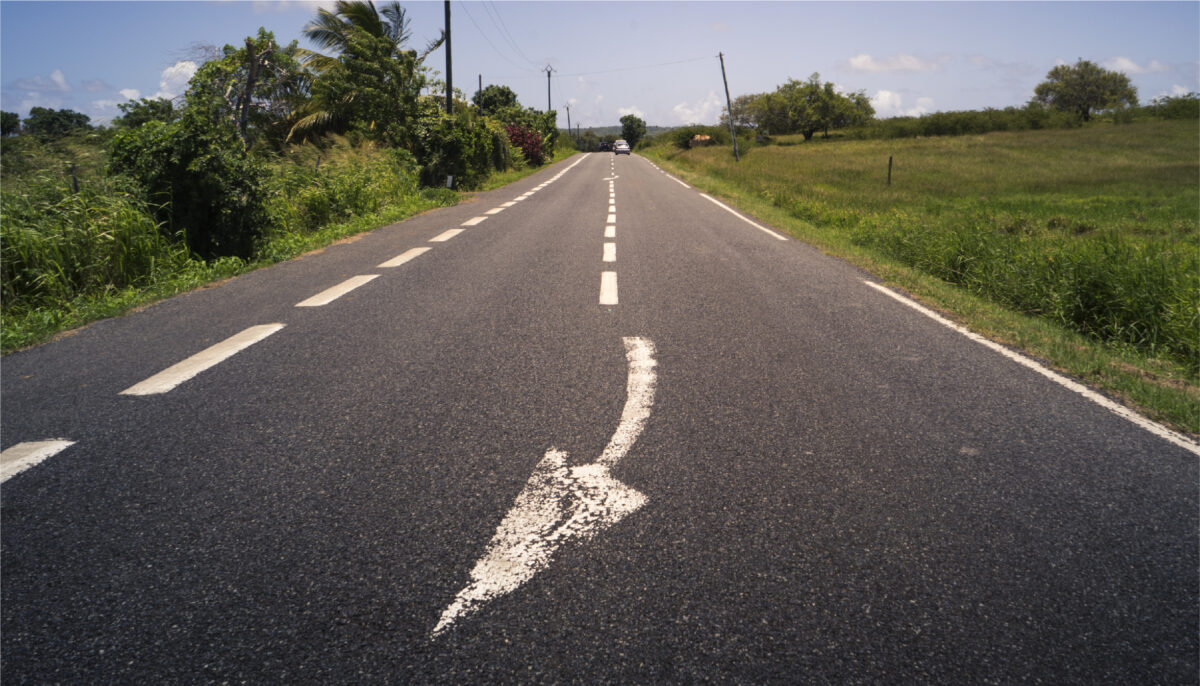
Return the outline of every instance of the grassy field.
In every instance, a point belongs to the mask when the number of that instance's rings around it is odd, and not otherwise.
[[[1181,429],[1200,433],[1200,163],[1200,134],[1194,121],[1151,121],[1119,126],[1099,125],[1080,129],[878,141],[815,141],[799,145],[754,147],[736,163],[727,149],[682,150],[655,145],[644,151],[684,177],[833,254],[846,257],[995,339],[1015,345]],[[888,181],[888,157],[893,159],[891,185]]]

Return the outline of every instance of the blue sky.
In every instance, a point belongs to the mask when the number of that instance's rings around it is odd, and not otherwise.
[[[1161,95],[1200,91],[1200,3],[883,2],[452,2],[453,85],[470,95],[478,80],[511,86],[525,106],[546,107],[545,65],[552,65],[551,104],[559,110],[560,127],[566,124],[565,104],[571,105],[571,121],[585,126],[615,126],[622,114],[635,113],[652,125],[715,123],[725,102],[717,53],[724,51],[731,95],[769,91],[789,78],[804,79],[814,72],[848,91],[866,90],[880,116],[1022,105],[1051,68],[1083,58],[1128,74],[1143,103]],[[263,26],[285,43],[293,39],[310,48],[301,31],[322,2],[28,2],[0,1],[0,108],[26,116],[31,106],[76,109],[102,123],[119,114],[116,104],[132,97],[179,96],[195,66],[198,45],[237,44]],[[417,48],[438,35],[443,23],[443,2],[405,2]],[[426,60],[439,74],[445,71],[444,48]]]

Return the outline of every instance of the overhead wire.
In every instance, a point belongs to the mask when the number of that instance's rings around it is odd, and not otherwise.
[[[492,22],[499,30],[501,35],[513,49],[517,56],[524,60],[533,66],[538,66],[538,63],[530,60],[520,47],[520,44],[514,39],[494,2],[490,1],[482,3],[486,13]]]
[[[515,67],[519,69],[527,69],[525,67],[512,61],[509,57],[499,50],[475,20],[471,13],[467,2],[458,2],[459,6],[465,10],[468,18],[475,27],[479,33],[498,55]]]

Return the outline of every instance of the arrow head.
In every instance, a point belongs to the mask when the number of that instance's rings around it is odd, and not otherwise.
[[[643,506],[647,499],[643,494],[611,477],[609,467],[600,463],[571,467],[566,465],[567,453],[550,448],[535,469],[530,479],[497,529],[484,556],[477,562],[470,575],[470,582],[443,613],[432,634],[436,637],[456,620],[477,611],[486,602],[513,591],[547,566],[558,547],[572,538],[587,540]]]

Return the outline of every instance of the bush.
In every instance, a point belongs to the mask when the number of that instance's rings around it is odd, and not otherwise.
[[[420,181],[424,186],[444,186],[449,176],[454,176],[454,187],[465,189],[476,189],[491,172],[507,169],[512,163],[508,137],[499,124],[465,108],[449,116],[430,103],[425,103],[417,134],[416,151],[421,167]]]
[[[264,166],[249,154],[230,124],[223,122],[214,123],[190,112],[177,122],[150,121],[136,128],[122,130],[115,135],[110,148],[110,171],[130,177],[140,184],[157,220],[172,234],[182,231],[190,251],[206,260],[225,256],[250,257],[266,225],[262,184]]]

